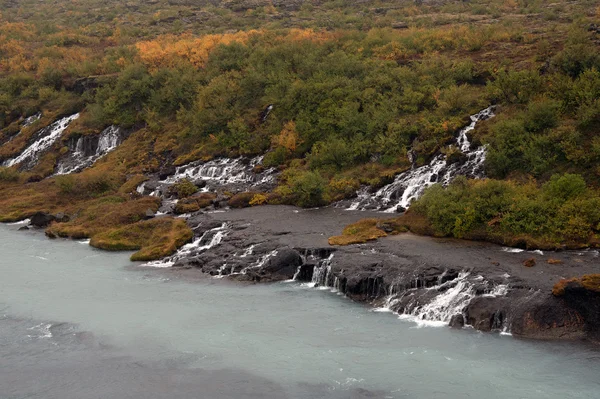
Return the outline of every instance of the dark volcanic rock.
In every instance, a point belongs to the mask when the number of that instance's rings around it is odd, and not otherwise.
[[[71,218],[67,215],[61,212],[54,215],[54,220],[58,222],[59,223],[65,223],[69,221],[70,219]]]
[[[271,275],[273,279],[291,279],[297,271],[297,269],[303,262],[302,258],[298,252],[289,248],[284,248],[278,250],[276,255],[268,259],[267,263],[261,270]]]
[[[45,212],[36,212],[30,219],[30,224],[35,227],[42,228],[46,227],[55,220],[55,216]]]
[[[452,317],[448,325],[452,328],[460,329],[464,327],[465,323],[464,318],[462,314],[458,314],[453,316]]]
[[[386,307],[395,312],[411,314],[422,319],[442,321],[456,328],[468,325],[482,331],[511,331],[514,336],[541,339],[577,339],[599,337],[600,315],[600,294],[583,290],[576,284],[565,286],[565,293],[559,297],[552,296],[552,286],[561,279],[598,272],[598,265],[592,251],[587,255],[567,251],[536,255],[538,267],[523,267],[523,255],[502,251],[501,247],[489,244],[448,239],[437,239],[406,234],[391,236],[370,243],[339,247],[328,246],[327,237],[338,234],[347,225],[363,218],[381,216],[364,212],[355,213],[332,208],[305,210],[282,206],[263,206],[193,216],[186,221],[197,236],[226,222],[226,235],[219,245],[203,252],[193,252],[177,261],[177,266],[196,268],[209,275],[218,275],[245,282],[273,282],[292,278],[334,289],[352,299]]]

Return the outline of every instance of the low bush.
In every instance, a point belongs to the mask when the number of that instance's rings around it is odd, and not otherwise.
[[[20,176],[19,172],[12,168],[2,167],[0,167],[0,182],[14,182],[18,181]]]
[[[169,194],[174,195],[180,199],[188,197],[194,194],[198,191],[198,187],[188,179],[183,179],[169,187]]]

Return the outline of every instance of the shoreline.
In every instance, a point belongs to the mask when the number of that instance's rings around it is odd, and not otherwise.
[[[552,296],[552,286],[561,279],[592,273],[600,269],[592,251],[511,251],[498,244],[449,238],[438,238],[406,233],[381,238],[376,241],[340,247],[328,245],[327,239],[348,224],[367,216],[373,216],[374,212],[352,211],[329,207],[310,209],[270,205],[259,207],[233,209],[223,212],[192,215],[187,221],[200,248],[193,248],[170,267],[145,266],[142,262],[131,263],[131,269],[148,269],[189,281],[210,279],[220,275],[219,283],[246,284],[265,283],[295,279],[299,282],[336,290],[353,301],[363,303],[373,311],[383,307],[400,317],[459,328],[471,328],[485,332],[510,333],[516,338],[529,338],[547,340],[588,341],[598,345],[598,325],[567,299]],[[220,230],[219,226],[225,226],[223,236],[214,247],[199,239],[211,230]],[[529,268],[522,266],[525,258],[536,258],[536,266]],[[557,258],[561,264],[547,264],[549,258]],[[226,272],[223,266],[230,263],[232,272]]]

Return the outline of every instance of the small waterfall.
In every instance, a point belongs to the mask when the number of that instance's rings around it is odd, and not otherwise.
[[[278,250],[273,250],[260,258],[256,263],[250,266],[245,267],[240,273],[241,274],[247,274],[248,271],[254,269],[259,269],[266,265],[269,260],[274,257],[278,254]]]
[[[446,156],[442,154],[437,155],[426,165],[402,173],[396,176],[394,182],[383,187],[374,194],[370,194],[367,189],[363,188],[357,192],[357,199],[346,209],[353,210],[377,209],[387,212],[392,212],[408,208],[411,202],[421,196],[426,188],[437,183],[447,185],[456,177],[462,175],[473,178],[483,177],[486,154],[486,146],[481,146],[472,150],[467,134],[475,128],[477,122],[488,119],[494,116],[494,106],[487,108],[476,114],[471,116],[471,123],[460,131],[455,144],[462,152],[466,158],[462,164],[448,164]]]
[[[334,254],[332,253],[325,259],[320,260],[318,264],[314,268],[311,281],[308,285],[311,287],[332,287],[333,289],[334,276],[331,275],[331,265]]]
[[[79,118],[79,113],[63,118],[55,122],[49,126],[40,130],[34,134],[35,141],[28,147],[17,157],[4,162],[3,166],[9,167],[20,164],[22,165],[23,169],[31,169],[37,164],[40,155],[50,148],[59,138],[63,132],[67,129],[71,122]]]
[[[448,286],[450,287],[435,297],[429,302],[423,305],[417,305],[406,313],[400,316],[402,318],[408,318],[420,324],[437,325],[447,325],[453,315],[462,314],[465,309],[471,300],[475,295],[475,290],[473,284],[467,279],[469,272],[462,271],[456,279],[427,289],[428,290],[439,290]]]
[[[118,147],[121,143],[123,139],[123,131],[118,127],[113,125],[102,131],[99,136],[83,136],[78,139],[73,148],[70,145],[70,153],[64,159],[60,161],[55,175],[61,175],[75,173],[79,172],[93,165],[98,160]]]
[[[38,121],[41,117],[42,116],[42,112],[39,112],[35,114],[24,119],[22,123],[21,124],[22,127],[27,127]]]
[[[213,183],[219,185],[242,185],[250,187],[274,183],[276,178],[276,168],[271,168],[259,173],[254,173],[254,168],[262,162],[263,157],[257,157],[252,159],[248,162],[244,162],[242,158],[230,159],[232,158],[224,158],[212,160],[204,163],[200,162],[194,162],[177,168],[175,174],[162,181],[161,183],[173,184],[182,179],[188,179],[192,181],[202,180],[208,183]]]
[[[171,267],[179,260],[193,256],[217,246],[221,243],[222,239],[227,235],[227,225],[226,223],[218,227],[206,231],[197,239],[191,243],[189,243],[180,248],[175,254],[160,260],[148,262],[141,266],[157,267],[162,268]]]

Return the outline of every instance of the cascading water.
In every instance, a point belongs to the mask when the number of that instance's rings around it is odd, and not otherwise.
[[[422,305],[417,305],[411,309],[411,303],[407,307],[408,312],[400,315],[400,318],[409,319],[419,324],[438,325],[447,325],[452,317],[457,314],[462,314],[464,310],[475,295],[474,285],[467,279],[470,273],[462,271],[456,279],[427,289],[430,290],[437,290],[444,289],[448,286],[451,286],[435,297],[429,302]]]
[[[37,164],[40,155],[50,148],[59,138],[63,132],[67,129],[71,122],[79,118],[79,113],[63,118],[55,122],[49,126],[36,132],[34,136],[35,141],[18,156],[15,158],[4,161],[3,166],[9,167],[20,164],[23,169],[31,169]]]
[[[476,114],[471,116],[471,123],[460,131],[455,144],[467,158],[462,164],[449,164],[445,155],[439,154],[432,159],[429,164],[399,174],[392,183],[383,187],[374,194],[369,193],[368,189],[363,188],[357,192],[357,197],[347,209],[354,210],[376,209],[388,212],[393,212],[410,207],[411,202],[420,197],[426,188],[436,183],[447,185],[457,176],[465,176],[475,178],[483,177],[486,154],[486,147],[482,146],[472,150],[467,134],[475,128],[477,122],[488,119],[494,116],[494,106],[487,108]]]
[[[332,253],[327,258],[320,260],[316,266],[314,267],[311,282],[307,285],[313,287],[327,287],[336,288],[332,286],[334,279],[331,275],[331,265],[334,254]]]
[[[56,175],[70,174],[79,172],[91,166],[98,160],[115,149],[121,144],[123,137],[123,131],[118,127],[113,125],[102,131],[97,139],[97,143],[89,137],[80,137],[75,144],[74,148],[70,148],[71,152],[60,162],[57,168]]]
[[[200,180],[213,183],[220,185],[235,185],[240,184],[254,186],[273,183],[276,177],[274,167],[258,173],[254,173],[254,168],[262,162],[263,157],[256,157],[247,162],[243,162],[243,158],[238,158],[234,159],[226,158],[217,159],[206,162],[194,162],[177,168],[175,174],[162,181],[161,183],[173,184],[182,179],[188,179],[194,181]]]
[[[30,126],[41,118],[42,114],[43,113],[39,112],[35,114],[24,119],[22,123],[21,124],[22,127],[26,127]]]
[[[216,192],[223,187],[232,193],[252,190],[263,191],[269,191],[276,182],[278,171],[274,168],[262,169],[261,163],[264,157],[260,156],[250,159],[238,158],[234,159],[226,158],[216,159],[203,163],[198,161],[176,168],[175,173],[160,181],[152,180],[143,183],[135,189],[139,194],[163,197],[163,210],[169,212],[174,203],[169,201],[165,194],[170,186],[183,179],[187,179],[198,185],[203,187],[201,191],[208,192]]]
[[[160,268],[172,267],[179,260],[184,259],[203,252],[215,247],[220,244],[222,240],[227,234],[227,225],[226,223],[218,227],[206,231],[197,239],[191,243],[185,245],[178,250],[175,254],[160,260],[148,262],[141,266],[157,267]]]

